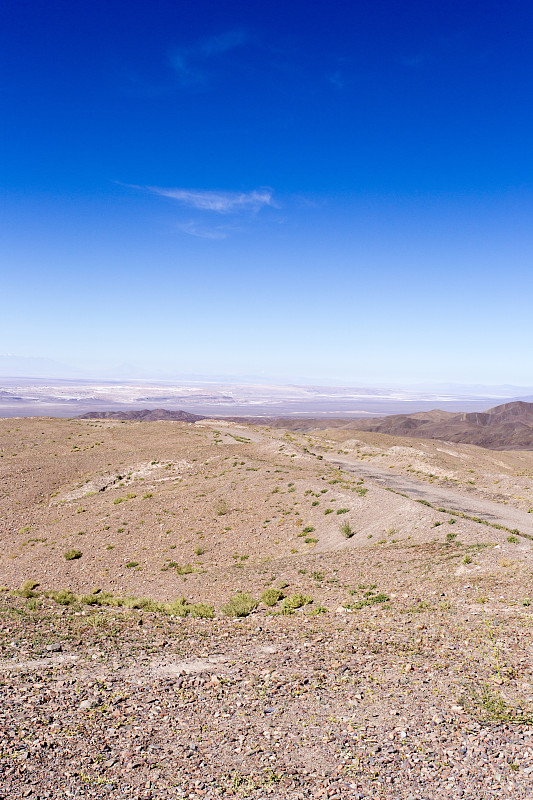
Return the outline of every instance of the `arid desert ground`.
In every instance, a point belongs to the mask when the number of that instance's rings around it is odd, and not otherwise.
[[[533,703],[531,619],[533,605],[533,451],[492,451],[470,445],[337,429],[301,432],[215,420],[192,423],[15,418],[0,420],[0,559],[1,655],[0,798],[108,797],[117,798],[215,797],[286,798],[533,798]]]

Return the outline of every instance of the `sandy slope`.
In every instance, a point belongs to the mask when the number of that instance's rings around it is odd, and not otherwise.
[[[26,599],[4,590],[0,596],[1,787],[0,797],[92,796],[150,798],[181,797],[368,798],[528,798],[533,771],[532,546],[528,538],[424,505],[421,500],[482,513],[527,532],[532,454],[487,453],[479,448],[363,434],[328,431],[311,435],[204,420],[200,423],[87,421],[19,419],[0,421],[0,582],[11,591],[30,578],[40,584]],[[89,596],[94,590],[167,601],[179,596],[214,605],[213,619],[174,618],[159,611],[88,605],[71,597],[67,606],[44,594],[61,588]],[[288,599],[300,594],[313,600],[284,615],[281,600],[271,608],[262,603],[240,622],[223,614],[222,607],[237,590],[249,591],[257,601],[267,587],[280,587]],[[64,553],[78,548],[81,558],[66,561]],[[348,521],[353,535],[346,539],[340,527]]]

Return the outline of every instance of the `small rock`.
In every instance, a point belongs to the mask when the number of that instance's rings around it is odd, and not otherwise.
[[[81,710],[89,710],[95,708],[99,706],[101,702],[100,698],[96,697],[92,697],[85,700],[80,703],[79,708]]]
[[[55,643],[46,646],[46,650],[49,652],[61,652],[62,650],[62,645],[59,643]]]

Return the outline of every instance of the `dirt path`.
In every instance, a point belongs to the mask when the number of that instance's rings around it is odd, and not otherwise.
[[[396,474],[392,474],[388,471],[353,462],[347,459],[334,458],[323,455],[324,460],[346,471],[384,487],[406,495],[414,499],[426,501],[437,508],[441,507],[474,517],[478,517],[492,524],[501,525],[513,530],[517,529],[520,533],[533,537],[533,516],[517,509],[482,499],[465,496],[456,490],[424,484],[415,479]]]
[[[436,507],[482,519],[493,525],[500,525],[513,531],[517,530],[520,534],[533,538],[533,515],[513,507],[491,501],[465,495],[454,489],[425,484],[417,479],[393,473],[389,470],[356,462],[346,458],[321,453],[323,460],[334,466],[380,486],[414,499],[424,501]],[[256,441],[277,438],[256,432]],[[296,444],[296,449],[303,455],[301,447]]]

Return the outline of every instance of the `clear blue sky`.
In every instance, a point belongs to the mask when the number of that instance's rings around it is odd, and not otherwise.
[[[1,306],[0,353],[46,357],[92,369],[128,362],[146,373],[256,374],[288,381],[303,377],[354,384],[441,381],[532,384],[533,210],[533,3],[520,1],[391,0],[228,2],[221,0],[7,0],[0,11]]]

